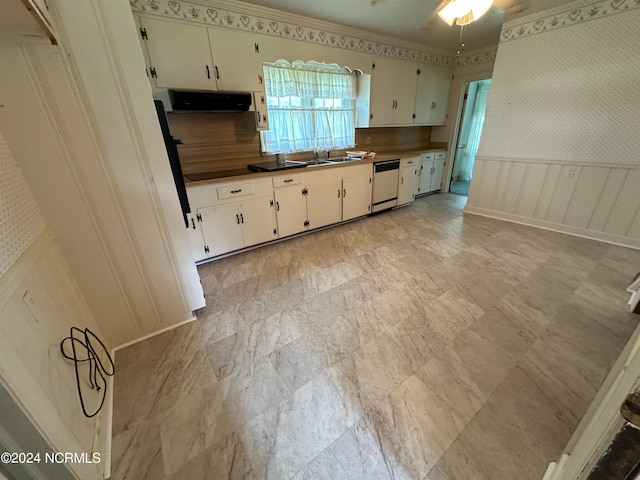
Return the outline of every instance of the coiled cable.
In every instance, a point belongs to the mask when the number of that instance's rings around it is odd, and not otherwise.
[[[92,331],[87,328],[83,330],[76,327],[71,327],[69,336],[63,339],[60,344],[60,349],[63,356],[68,359],[74,362],[77,390],[83,412],[86,417],[91,418],[98,414],[102,407],[105,401],[107,392],[107,384],[105,376],[113,376],[115,372],[115,367],[112,358],[104,344]],[[102,392],[102,398],[98,407],[92,414],[87,411],[82,393],[80,377],[79,364],[89,362],[89,382],[91,389],[95,389]],[[103,359],[107,361],[107,365],[103,364]],[[69,347],[69,343],[71,352],[68,353]],[[77,334],[79,338],[73,335]],[[65,352],[65,345],[67,349]]]

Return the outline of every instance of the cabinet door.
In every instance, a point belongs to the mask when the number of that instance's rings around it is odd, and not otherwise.
[[[337,179],[332,181],[308,185],[307,208],[309,228],[313,229],[340,222],[342,219],[342,179]]]
[[[239,214],[236,201],[232,203],[198,209],[197,211],[202,217],[201,225],[205,243],[209,248],[209,256],[215,256],[245,247],[244,246]]]
[[[267,104],[266,99],[266,95],[264,89],[263,90],[252,92],[253,96],[253,103],[252,107],[254,111],[256,118],[256,130],[260,131],[263,130],[269,130],[269,120]]]
[[[306,198],[302,193],[302,187],[297,186],[286,188],[280,188],[275,191],[276,209],[276,214],[278,229],[278,235],[280,238],[295,234],[305,230],[307,217]]]
[[[411,62],[382,57],[376,57],[372,76],[371,91],[371,125],[405,125],[413,123],[414,106],[417,77],[415,65]]]
[[[244,246],[246,247],[273,240],[277,238],[277,234],[275,212],[275,206],[272,195],[246,200],[238,202],[238,208],[241,223],[244,242]]]
[[[205,251],[205,244],[200,223],[196,218],[196,213],[187,214],[188,226],[188,234],[194,261],[198,262],[199,261],[207,258],[211,255]]]
[[[451,75],[451,71],[448,69],[432,67],[430,74],[430,79],[432,95],[434,103],[434,107],[431,111],[431,116],[430,125],[444,125],[446,121],[449,93],[452,80]]]
[[[371,190],[372,186],[370,174],[367,174],[343,179],[343,220],[348,220],[369,214],[371,210]]]
[[[178,88],[216,90],[216,86],[206,28],[169,21],[147,18],[140,18],[142,27],[146,30],[146,43],[152,68],[155,73],[154,77],[157,88]]]
[[[431,189],[432,178],[433,164],[433,160],[423,159],[420,169],[418,188],[418,193],[421,194],[428,193]]]
[[[435,191],[441,189],[441,185],[443,173],[444,165],[444,159],[435,159],[433,162],[433,171],[431,184],[430,191]]]
[[[432,67],[422,65],[418,67],[420,73],[418,76],[416,93],[415,108],[416,117],[413,123],[424,125],[441,125],[446,123],[447,106],[450,86],[451,82],[451,72],[448,68]]]
[[[255,91],[262,88],[262,63],[257,35],[249,33],[232,31],[228,29],[216,29],[208,28],[208,33],[212,56],[214,64],[214,74],[216,78],[218,89],[230,91]]]
[[[401,168],[399,181],[398,196],[398,205],[409,203],[414,200],[417,188],[418,176],[418,166],[407,166],[402,168]]]

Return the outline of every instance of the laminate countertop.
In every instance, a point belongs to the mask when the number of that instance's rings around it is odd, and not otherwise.
[[[242,180],[246,178],[255,178],[267,176],[271,176],[284,173],[288,169],[269,172],[253,172],[246,168],[226,170],[189,174],[184,176],[185,184],[206,182],[213,183],[220,183],[232,180]],[[447,150],[444,148],[432,148],[428,149],[390,152],[379,153],[373,158],[368,158],[350,161],[309,166],[294,170],[320,169],[341,168],[356,165],[370,164],[377,162],[415,156],[434,151],[438,151]]]

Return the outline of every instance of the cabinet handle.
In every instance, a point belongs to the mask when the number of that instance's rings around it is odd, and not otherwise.
[[[286,179],[285,178],[284,183],[289,183],[293,181],[293,179]]]
[[[236,214],[236,218],[238,226],[240,223],[240,218],[238,214]]]
[[[343,189],[343,198],[347,197],[346,196],[346,189]]]
[[[196,229],[195,221],[192,217],[191,219],[192,227],[194,229]]]
[[[404,177],[401,177],[401,184],[405,183],[404,182]]]
[[[280,202],[276,201],[276,210],[279,211],[279,203]]]
[[[240,223],[244,224],[242,223],[244,223],[243,215],[241,212],[240,217]]]
[[[210,76],[210,70],[208,65],[205,65],[207,77],[208,79],[212,78]]]
[[[218,79],[220,79],[219,73],[219,70],[217,66],[215,66],[214,69],[215,69],[216,79],[220,80]]]
[[[340,198],[341,192],[340,188],[339,190],[338,188],[337,193],[338,198]]]
[[[243,190],[241,189],[237,189],[235,190],[231,190],[230,193],[234,194],[239,193]]]

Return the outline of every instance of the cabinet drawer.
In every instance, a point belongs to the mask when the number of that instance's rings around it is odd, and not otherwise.
[[[430,152],[428,153],[424,153],[422,159],[423,157],[423,161],[426,161],[435,159],[436,152]]]
[[[444,159],[446,155],[446,152],[442,151],[443,152],[435,152],[435,158],[438,159]]]
[[[286,175],[274,176],[272,179],[273,183],[273,187],[276,188],[294,185],[302,183],[302,174],[294,174],[290,175]]]
[[[253,194],[253,183],[244,183],[242,184],[238,184],[226,186],[222,186],[217,188],[217,195],[219,200],[245,196]]]
[[[416,157],[412,157],[402,158],[401,161],[401,167],[413,166],[417,166],[421,157],[417,156]]]

